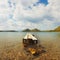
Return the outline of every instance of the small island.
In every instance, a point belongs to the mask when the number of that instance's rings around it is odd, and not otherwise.
[[[40,30],[35,28],[36,29],[26,29],[21,32],[40,32]]]
[[[17,32],[19,31],[13,30],[0,30],[0,32]]]

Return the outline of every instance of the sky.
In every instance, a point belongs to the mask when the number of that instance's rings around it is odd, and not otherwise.
[[[56,28],[58,26],[60,26],[60,0],[0,0],[0,30],[22,30],[27,28],[34,29],[32,28],[37,28],[41,30],[50,30]]]

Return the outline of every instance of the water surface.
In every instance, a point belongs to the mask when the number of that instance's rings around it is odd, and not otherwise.
[[[25,36],[27,32],[0,32],[0,49],[4,48],[5,47],[10,46],[16,44],[20,42],[22,42],[23,37]],[[58,45],[59,45],[60,41],[60,32],[30,32],[30,33],[35,35],[37,39],[41,41],[43,44],[43,41],[47,41],[46,42],[50,41],[51,42],[52,41],[54,43]],[[57,43],[55,43],[55,42],[56,42]]]

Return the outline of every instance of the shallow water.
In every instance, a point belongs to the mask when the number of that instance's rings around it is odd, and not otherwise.
[[[29,33],[34,34],[34,35],[39,41],[40,46],[41,44],[41,49],[42,49],[46,52],[44,53],[39,53],[41,54],[37,57],[29,56],[31,55],[27,56],[24,52],[23,45],[21,43],[23,38],[26,34],[28,32],[0,32],[0,60],[32,60],[30,59],[35,60],[60,60],[60,32],[31,32]],[[33,58],[35,59],[32,59]]]
[[[0,49],[4,48],[8,46],[10,46],[16,44],[20,42],[22,42],[23,37],[25,36],[27,32],[0,32]],[[51,41],[53,41],[54,43],[54,41],[59,43],[56,44],[59,44],[60,40],[60,32],[30,32],[30,33],[35,35],[37,39],[41,41],[41,42],[46,41],[46,42]]]

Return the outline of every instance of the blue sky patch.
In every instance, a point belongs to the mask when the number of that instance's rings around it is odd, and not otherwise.
[[[48,0],[39,0],[38,4],[39,3],[42,3],[46,5],[48,4]]]
[[[41,4],[47,5],[48,4],[48,0],[37,0],[39,1],[32,5],[35,6]]]

